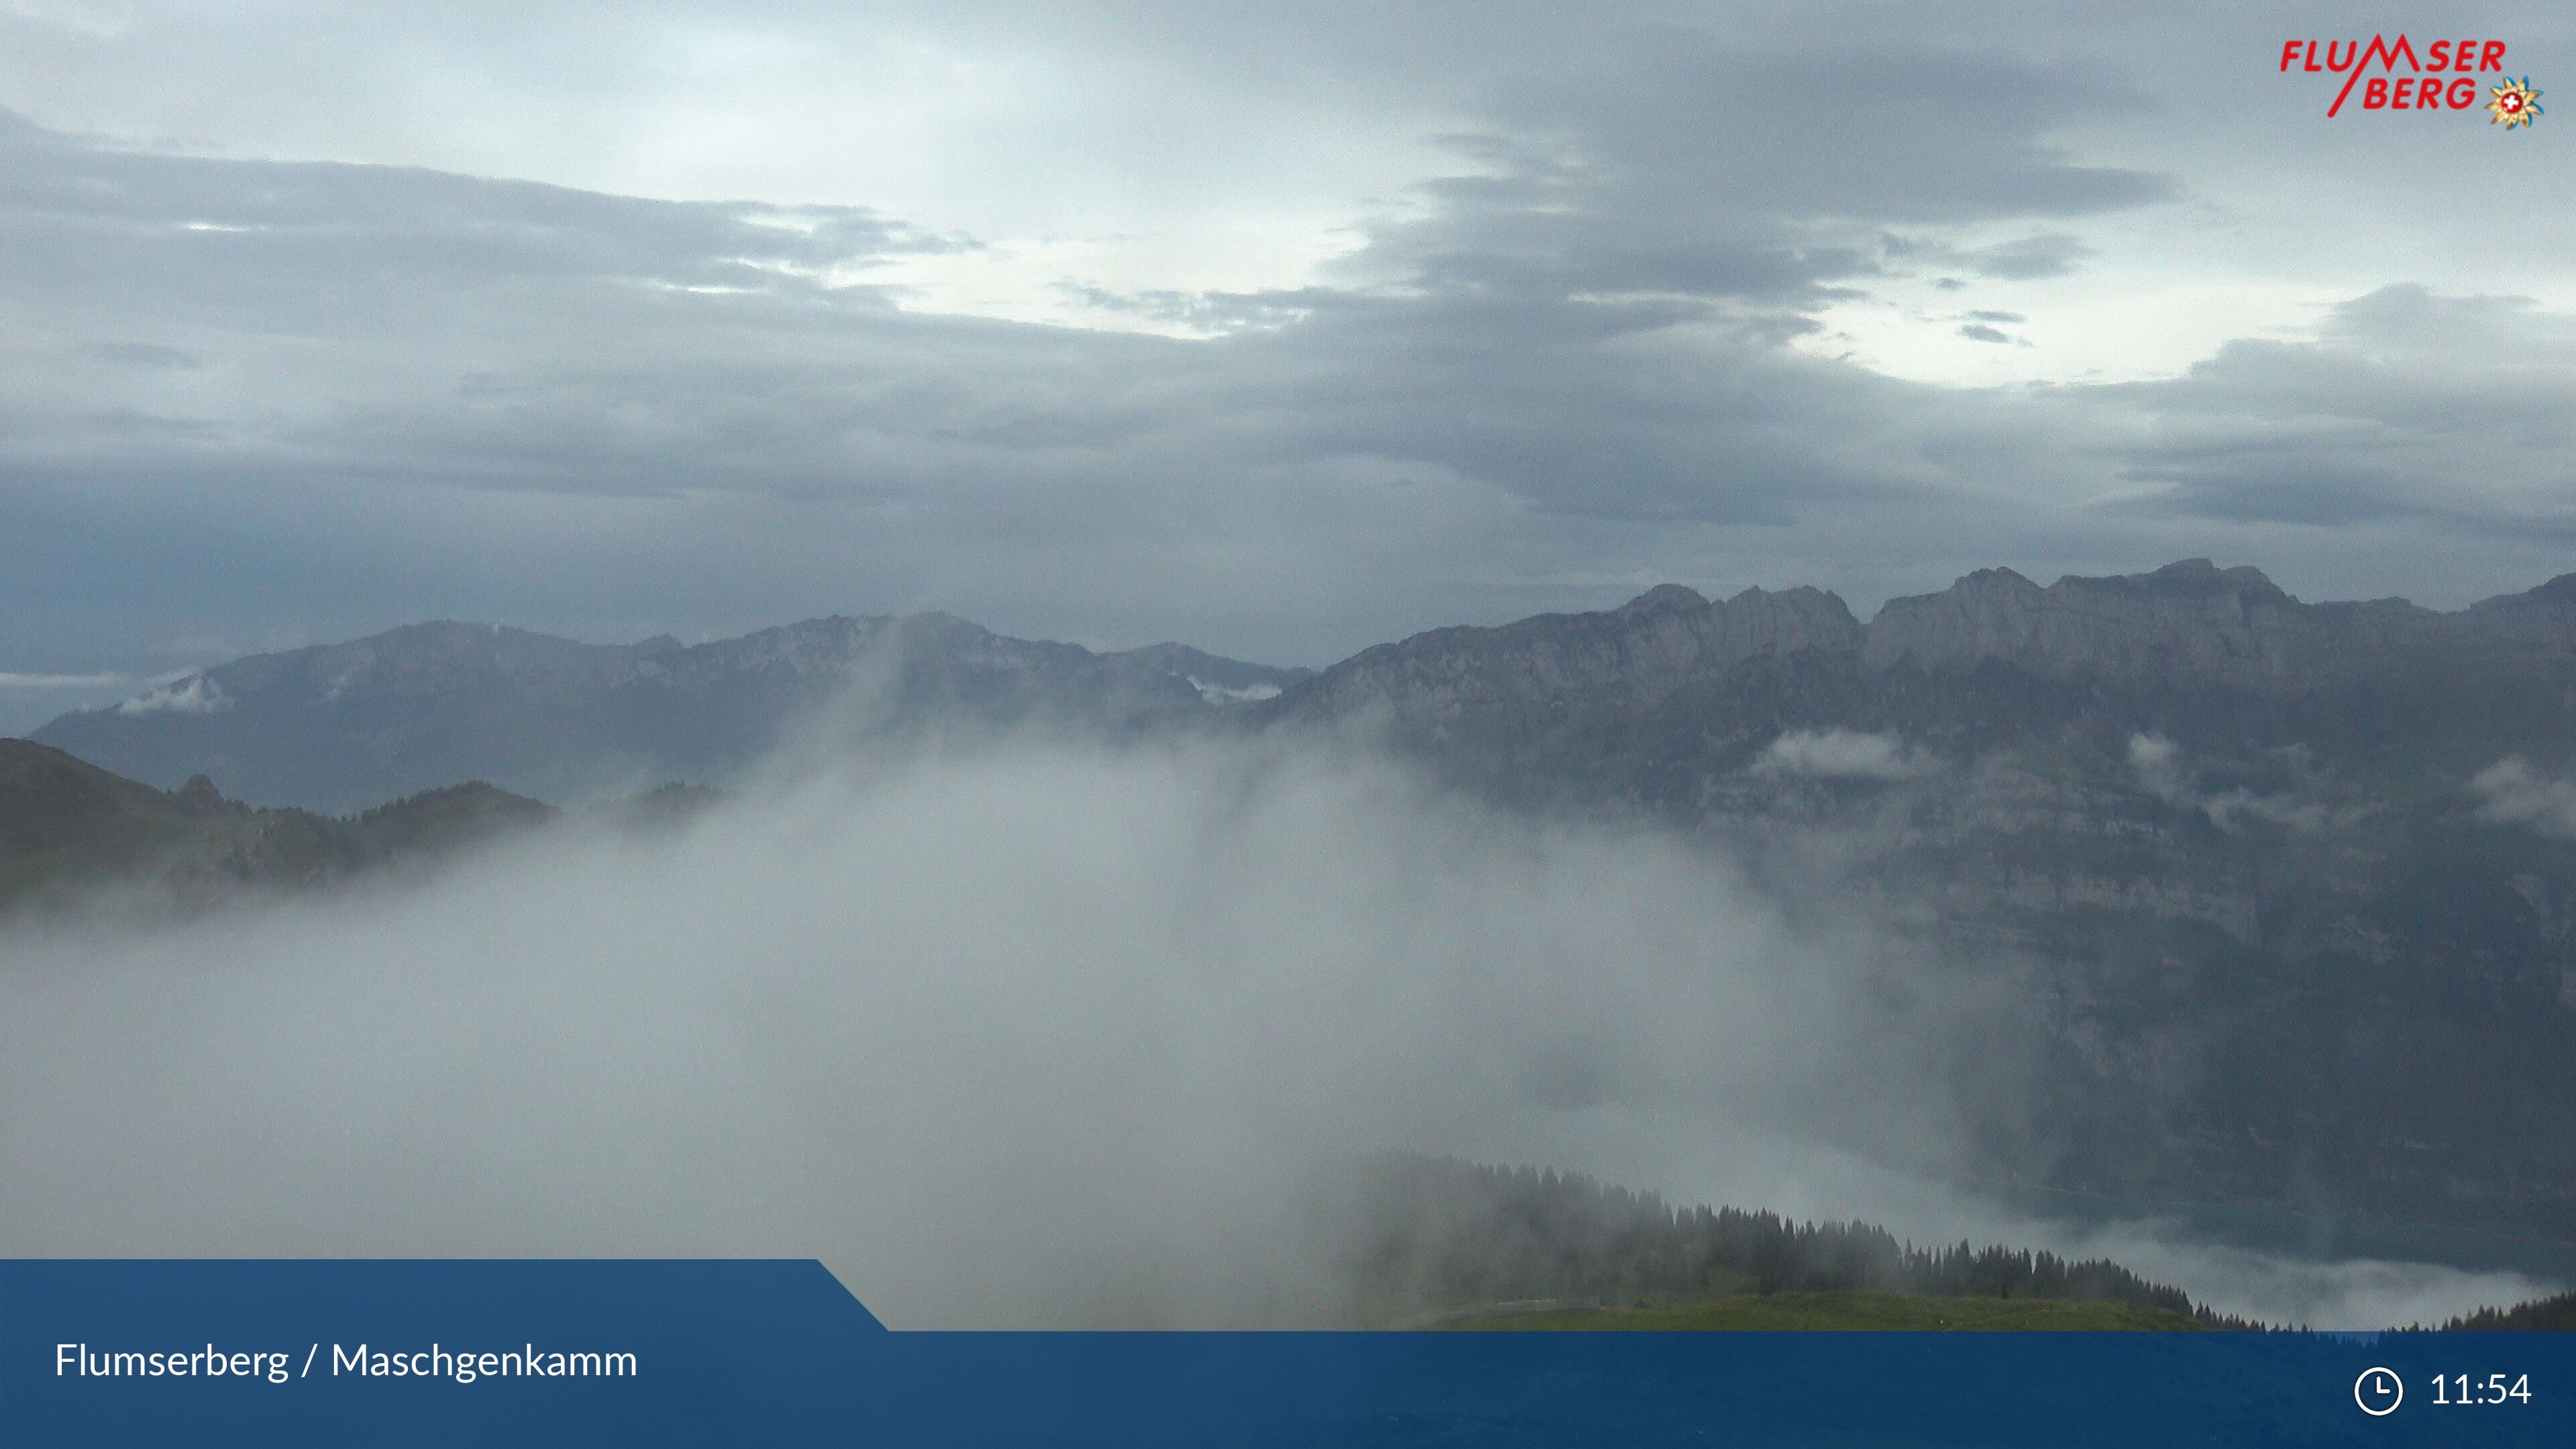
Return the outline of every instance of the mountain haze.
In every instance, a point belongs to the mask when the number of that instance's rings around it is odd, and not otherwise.
[[[108,708],[63,714],[31,737],[142,781],[171,785],[204,773],[230,794],[258,804],[344,812],[471,777],[563,804],[616,796],[672,780],[717,784],[734,778],[834,706],[832,727],[870,737],[1041,728],[1109,739],[1203,720],[1306,676],[1166,645],[1121,654],[1001,636],[952,615],[817,619],[690,647],[666,636],[633,645],[591,645],[497,625],[440,622],[410,626],[350,642],[245,658],[191,675]]]
[[[2544,1242],[2576,1264],[2576,574],[2447,614],[2397,600],[2304,604],[2254,569],[2189,559],[2146,574],[2035,583],[2006,569],[1979,570],[1941,593],[1892,600],[1865,624],[1830,592],[1748,589],[1721,600],[1665,584],[1616,609],[1433,631],[1363,651],[1318,673],[1241,664],[1170,644],[1116,655],[1006,638],[949,616],[819,620],[705,645],[590,646],[492,626],[442,624],[219,666],[113,708],[62,716],[37,738],[154,785],[205,774],[230,794],[344,810],[470,777],[557,801],[728,777],[792,738],[919,738],[1026,728],[1110,741],[1215,725],[1236,731],[1323,728],[1385,746],[1445,787],[1531,811],[1647,823],[1723,848],[1797,909],[1876,922],[1908,991],[2009,1002],[2013,1029],[1965,1064],[1956,1085],[1976,1137],[1970,1176],[2049,1212],[2178,1213],[2309,1246],[2344,1240],[2403,1256],[2410,1223]]]

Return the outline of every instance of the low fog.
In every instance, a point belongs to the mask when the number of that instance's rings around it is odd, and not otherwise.
[[[1918,1240],[1974,1237],[2111,1254],[2222,1309],[2336,1327],[2428,1318],[2543,1291],[2529,1280],[2409,1265],[2309,1265],[2176,1243],[2148,1227],[2089,1233],[2015,1219],[1930,1184],[1958,1154],[1950,1088],[1963,1067],[2009,1076],[1975,1000],[1909,996],[1887,950],[1861,927],[1804,925],[1702,849],[1649,833],[1539,823],[1466,805],[1363,753],[1307,743],[1088,750],[1023,745],[799,770],[683,827],[634,835],[570,827],[489,850],[425,880],[238,907],[187,923],[57,925],[0,938],[0,1255],[815,1255],[893,1327],[1332,1325],[1351,1311],[1333,1232],[1335,1186],[1360,1155],[1391,1148],[1574,1168],[1681,1197],[1877,1221]]]

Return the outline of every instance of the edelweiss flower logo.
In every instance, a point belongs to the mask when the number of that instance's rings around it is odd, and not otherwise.
[[[2527,76],[2517,80],[2508,81],[2493,88],[2493,97],[2486,107],[2491,113],[2491,124],[2501,123],[2508,129],[2518,126],[2529,127],[2535,118],[2545,111],[2537,102],[2542,92],[2532,88]]]

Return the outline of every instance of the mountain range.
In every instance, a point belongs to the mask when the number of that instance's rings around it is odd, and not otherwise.
[[[1974,1134],[1975,1173],[2050,1211],[2195,1214],[2299,1244],[2432,1254],[2410,1232],[2488,1232],[2501,1260],[2538,1243],[2576,1264],[2576,574],[2449,613],[2392,600],[2304,604],[2252,569],[2191,560],[2139,575],[2036,582],[1993,568],[1859,619],[1830,592],[1750,589],[1720,600],[1665,584],[1616,609],[1422,633],[1312,672],[1250,665],[1171,645],[1117,654],[1004,638],[948,616],[820,620],[710,644],[585,645],[487,625],[427,624],[360,641],[240,660],[45,726],[36,739],[157,787],[201,775],[256,803],[343,811],[471,778],[563,803],[677,779],[720,784],[794,742],[1044,729],[1119,740],[1172,731],[1334,729],[1381,741],[1452,787],[1526,810],[1645,821],[1720,845],[1798,911],[1875,923],[1891,988],[2003,1002],[1992,1047],[1963,1061],[1953,1088]]]
[[[2223,695],[2274,717],[2320,714],[2320,702],[2358,697],[2383,721],[2399,695],[2433,707],[2419,723],[2454,747],[2543,743],[2576,676],[2576,574],[2448,614],[2397,601],[2302,604],[2256,571],[2190,560],[2134,577],[2066,578],[2046,589],[2006,569],[1979,570],[1942,593],[1893,599],[1865,625],[1831,592],[1751,589],[1714,603],[1682,585],[1661,585],[1616,610],[1434,631],[1366,650],[1321,672],[1244,663],[1172,643],[1116,653],[1002,636],[950,615],[825,618],[688,647],[666,636],[631,645],[591,645],[496,625],[430,622],[344,643],[248,657],[178,679],[104,709],[68,712],[31,735],[112,770],[169,788],[200,772],[254,803],[344,812],[470,777],[557,801],[610,796],[670,779],[723,783],[831,713],[842,734],[1037,728],[1116,738],[1238,714],[1258,722],[1371,720],[1418,744],[1484,738],[1519,760],[1561,738],[1586,765],[1600,766],[1603,723],[1678,726],[1722,769],[1727,745],[1753,750],[1782,728],[1873,720],[1974,745],[1977,721],[1907,719],[1904,695],[1907,680],[1977,676],[2140,693]],[[1694,694],[1795,664],[1810,703],[1752,717]],[[1558,785],[1552,769],[1519,788]],[[1659,739],[1656,764],[1679,763]]]
[[[1260,708],[1271,722],[1361,720],[1444,780],[1530,809],[1638,816],[1725,841],[1786,899],[1871,914],[1922,961],[1895,972],[1917,990],[1994,990],[2013,1006],[2012,1042],[1959,1081],[1991,1170],[2045,1208],[2203,1213],[2305,1244],[2361,1232],[2375,1251],[2408,1251],[2394,1224],[2471,1223],[2566,1244],[2576,1199],[2576,575],[2447,614],[2401,602],[2303,605],[2256,571],[2191,560],[2143,575],[2037,584],[2002,569],[1978,572],[1941,594],[1892,601],[1864,626],[1830,593],[1750,590],[1718,603],[1668,585],[1615,610],[1429,633],[1363,652]]]
[[[1118,654],[1006,637],[936,612],[904,617],[824,618],[690,647],[666,636],[631,645],[592,645],[496,625],[443,622],[409,626],[355,641],[250,657],[186,676],[108,708],[61,715],[30,736],[135,779],[170,787],[204,773],[229,793],[256,804],[343,813],[469,778],[565,804],[609,798],[668,782],[730,783],[782,747],[810,737],[880,738],[1030,729],[1111,739],[1207,719],[1300,682],[1310,671],[1244,664],[1171,643]]]

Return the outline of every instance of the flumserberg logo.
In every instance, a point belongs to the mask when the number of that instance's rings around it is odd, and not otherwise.
[[[2361,111],[2472,112],[2484,106],[2491,125],[2527,129],[2544,111],[2529,77],[2505,75],[2508,42],[2476,38],[2434,40],[2419,49],[2405,33],[2392,38],[2376,33],[2368,41],[2295,39],[2283,42],[2278,69],[2282,73],[2341,75],[2342,83],[2325,114],[2336,118],[2359,85]]]

